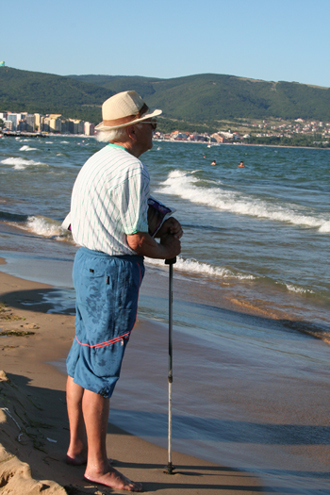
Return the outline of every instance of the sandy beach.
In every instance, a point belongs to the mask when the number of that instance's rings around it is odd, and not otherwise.
[[[44,302],[43,295],[51,290],[50,286],[25,280],[0,272],[0,350],[1,354],[0,395],[0,491],[2,495],[39,494],[112,494],[118,492],[101,486],[94,486],[83,480],[84,468],[66,465],[64,459],[69,437],[65,395],[66,376],[50,363],[65,359],[74,334],[74,315],[47,313],[52,304]],[[143,482],[144,492],[162,494],[229,494],[267,492],[258,478],[252,474],[214,464],[188,455],[173,452],[174,475],[164,474],[164,467],[167,462],[167,450],[132,435],[109,423],[107,443],[109,455],[114,459],[114,466],[132,479]],[[137,332],[153,322],[137,321]]]

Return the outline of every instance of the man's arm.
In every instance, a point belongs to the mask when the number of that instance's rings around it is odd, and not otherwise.
[[[127,242],[130,248],[135,251],[139,255],[146,256],[152,258],[165,259],[169,259],[173,258],[178,255],[181,251],[181,244],[178,238],[168,233],[164,234],[161,238],[160,244],[155,240],[147,233],[143,232],[139,232],[135,234],[127,235]]]

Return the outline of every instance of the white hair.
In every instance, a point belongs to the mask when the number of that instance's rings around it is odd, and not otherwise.
[[[115,129],[107,131],[100,131],[95,134],[95,139],[100,142],[122,142],[126,140],[127,136],[126,131],[126,127],[123,128]]]

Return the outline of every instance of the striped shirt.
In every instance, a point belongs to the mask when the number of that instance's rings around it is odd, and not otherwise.
[[[150,195],[150,177],[147,169],[141,161],[129,153],[121,146],[115,145],[110,143],[86,161],[79,173],[74,184],[71,199],[71,228],[74,241],[79,245],[89,249],[103,252],[110,255],[132,255],[136,253],[127,245],[126,235],[134,234],[138,232],[148,232],[147,212],[148,208],[147,202]]]

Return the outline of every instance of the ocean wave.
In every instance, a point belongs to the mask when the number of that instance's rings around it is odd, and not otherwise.
[[[48,166],[47,164],[40,162],[38,162],[19,157],[10,157],[5,159],[0,162],[1,164],[13,166],[14,170],[23,170],[30,166]]]
[[[29,216],[4,212],[0,210],[0,221],[19,229],[26,231],[30,233],[56,241],[63,242],[63,241],[74,244],[71,231],[70,231],[61,227],[62,223],[63,222],[46,217],[37,215],[31,215]]]
[[[295,206],[288,204],[285,206],[275,205],[254,197],[216,187],[210,188],[197,186],[199,179],[190,173],[176,170],[171,172],[168,177],[155,192],[164,193],[170,195],[174,195],[194,203],[203,205],[223,211],[230,212],[236,214],[268,219],[272,221],[283,222],[304,227],[316,228],[321,233],[330,233],[330,220],[320,217],[316,217],[297,211]]]
[[[319,228],[319,232],[322,233],[330,233],[330,221],[325,221],[321,227]]]
[[[201,169],[195,169],[197,170],[193,170],[189,173],[196,179],[195,182],[199,184],[204,184],[202,183],[216,185],[221,185],[224,183],[219,179],[212,179],[204,177],[204,171]]]
[[[309,289],[305,289],[301,287],[296,286],[291,284],[285,284],[288,291],[293,292],[299,294],[314,294],[314,291]]]
[[[19,151],[40,151],[36,148],[30,147],[29,145],[23,145],[20,149]]]
[[[33,216],[29,216],[26,223],[26,228],[36,234],[43,236],[49,237],[59,235],[61,230],[60,223],[53,220],[47,219],[45,217]]]
[[[184,259],[178,256],[175,266],[176,271],[183,273],[193,274],[197,275],[213,277],[224,279],[233,278],[241,280],[253,280],[256,278],[252,275],[234,271],[224,267],[217,267],[207,263],[202,262],[192,259]],[[156,259],[146,258],[146,262],[151,265],[160,267],[164,267],[164,260]]]
[[[71,232],[63,229],[60,221],[55,220],[45,217],[35,215],[37,216],[31,216],[25,217],[23,222],[23,215],[22,218],[10,218],[6,219],[8,222],[10,224],[21,229],[25,230],[43,237],[52,238],[55,240],[70,240],[72,237]]]

